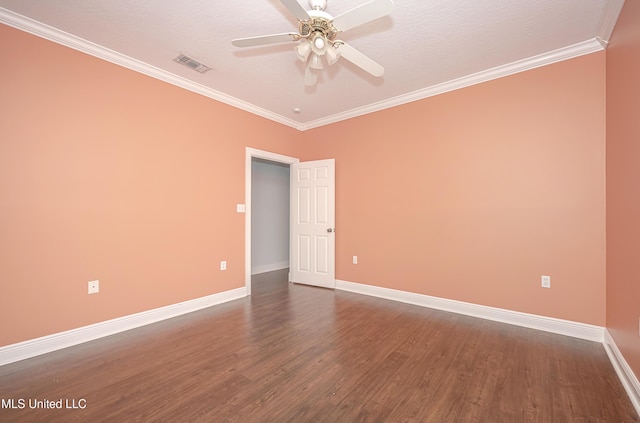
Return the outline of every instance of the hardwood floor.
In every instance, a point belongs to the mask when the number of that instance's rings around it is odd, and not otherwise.
[[[252,296],[201,311],[6,366],[0,367],[0,422],[461,422],[554,422],[640,422],[614,371],[601,344],[345,292],[288,284],[285,272],[272,272],[254,277]],[[64,408],[31,408],[36,400],[48,400]],[[11,399],[16,407],[24,400],[23,408],[8,408]]]

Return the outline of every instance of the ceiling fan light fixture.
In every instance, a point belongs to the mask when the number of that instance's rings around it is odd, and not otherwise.
[[[312,50],[311,46],[309,41],[305,40],[304,41],[298,44],[294,49],[296,52],[297,56],[302,62],[306,62],[307,61]]]
[[[381,77],[384,73],[384,68],[364,54],[342,41],[336,39],[339,33],[365,24],[390,14],[394,7],[394,0],[361,0],[366,2],[334,17],[325,11],[327,4],[327,0],[308,0],[311,9],[307,10],[301,5],[300,0],[279,0],[282,4],[298,22],[298,32],[291,32],[242,38],[232,40],[232,44],[237,47],[250,47],[282,43],[290,41],[299,42],[294,49],[298,58],[306,64],[305,85],[315,85],[316,79],[316,71],[324,69],[322,56],[326,56],[328,65],[334,65],[339,58],[347,60],[364,71],[376,77]]]
[[[310,68],[319,70],[323,69],[323,66],[321,58],[322,57],[315,53],[312,53],[309,65]]]
[[[315,32],[309,39],[312,51],[316,54],[321,56],[324,55],[326,50],[329,45],[328,41],[321,32]]]
[[[340,55],[339,51],[333,46],[328,46],[326,50],[325,56],[327,59],[327,61],[330,66],[336,63]]]

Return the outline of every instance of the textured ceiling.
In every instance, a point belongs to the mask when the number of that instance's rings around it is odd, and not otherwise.
[[[316,87],[306,87],[303,82],[305,66],[293,52],[294,42],[268,46],[241,49],[230,45],[233,38],[297,31],[297,22],[279,0],[236,0],[223,2],[208,0],[0,0],[0,22],[19,28],[164,80],[299,129],[307,129],[561,60],[600,50],[605,47],[624,0],[396,0],[392,14],[343,33],[339,37],[385,67],[385,75],[380,78],[372,77],[344,59],[320,72]],[[173,61],[181,52],[213,68],[205,74],[198,73]],[[328,0],[327,12],[334,16],[362,4],[368,0]],[[309,8],[306,0],[298,0],[305,8]]]

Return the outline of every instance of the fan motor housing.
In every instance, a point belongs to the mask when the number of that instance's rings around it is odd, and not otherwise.
[[[318,32],[322,33],[324,37],[331,41],[335,39],[339,31],[334,27],[331,21],[332,17],[325,12],[315,10],[307,12],[311,15],[310,20],[300,21],[299,28],[300,37],[309,38],[314,33]]]

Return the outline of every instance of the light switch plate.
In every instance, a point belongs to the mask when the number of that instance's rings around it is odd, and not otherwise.
[[[550,276],[542,275],[541,278],[541,287],[546,288],[550,288]]]
[[[237,204],[237,212],[240,213],[245,213],[246,210],[245,205],[246,204]]]

